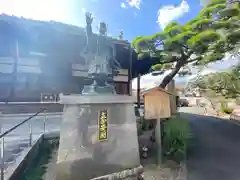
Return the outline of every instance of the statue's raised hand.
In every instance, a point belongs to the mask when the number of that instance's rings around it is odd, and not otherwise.
[[[87,12],[85,13],[86,19],[86,21],[87,25],[93,24],[92,23],[93,19],[92,14],[93,13]]]

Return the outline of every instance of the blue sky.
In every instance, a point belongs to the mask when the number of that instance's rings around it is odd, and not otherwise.
[[[1,7],[0,8],[0,12],[18,16],[40,20],[53,20],[80,26],[84,26],[85,22],[84,15],[84,11],[91,11],[95,17],[93,28],[97,32],[97,24],[102,21],[105,21],[108,25],[108,31],[110,35],[117,36],[122,29],[124,32],[124,38],[130,41],[139,35],[150,35],[161,30],[163,28],[171,21],[176,20],[181,23],[184,23],[197,15],[201,7],[200,0],[0,0]]]
[[[123,1],[111,0],[96,0],[93,2],[87,4],[90,5],[86,7],[86,10],[90,9],[90,11],[94,12],[97,20],[105,20],[109,25],[109,31],[113,36],[118,34],[121,29],[124,31],[124,37],[129,40],[131,40],[139,35],[150,35],[156,32],[161,30],[164,26],[172,20],[177,19],[180,23],[184,23],[196,16],[200,9],[200,2],[196,0],[191,0],[186,1],[178,0],[140,0]],[[96,4],[94,5],[90,4]]]

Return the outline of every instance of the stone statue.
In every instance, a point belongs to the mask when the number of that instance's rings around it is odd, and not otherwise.
[[[94,85],[97,86],[107,86],[107,82],[108,80],[112,80],[114,75],[117,75],[120,68],[120,64],[119,63],[116,59],[116,53],[114,45],[111,40],[111,39],[106,36],[107,30],[107,25],[103,22],[102,21],[99,25],[99,34],[97,35],[92,32],[92,26],[93,18],[91,13],[87,12],[86,13],[85,15],[86,19],[86,31],[87,43],[84,52],[86,58],[89,63],[88,65],[89,67],[88,74],[93,80],[94,78]]]
[[[91,13],[86,13],[86,28],[87,44],[83,55],[89,64],[89,69],[88,74],[93,80],[93,84],[84,86],[82,94],[60,95],[60,103],[64,105],[64,112],[61,131],[55,180],[82,180],[93,179],[97,180],[110,179],[138,179],[139,174],[143,173],[143,169],[140,163],[137,131],[136,118],[134,117],[133,98],[127,95],[116,95],[115,89],[113,85],[109,84],[113,79],[114,74],[118,72],[120,66],[115,57],[115,51],[112,40],[106,36],[107,28],[106,23],[100,23],[98,35],[93,34],[91,25],[93,20]]]

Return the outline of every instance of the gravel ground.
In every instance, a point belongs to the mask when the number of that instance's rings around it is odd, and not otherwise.
[[[145,180],[186,180],[187,173],[186,172],[186,166],[183,164],[182,164],[178,167],[175,168],[171,167],[172,168],[162,167],[162,168],[155,166],[157,165],[149,164],[151,165],[144,166],[144,172],[143,176]]]
[[[147,145],[147,146],[152,148],[150,149],[149,150],[149,155],[150,157],[146,159],[142,159],[141,162],[144,168],[144,172],[143,176],[145,180],[186,180],[187,175],[186,171],[186,167],[184,164],[178,165],[175,163],[171,161],[167,161],[162,167],[157,166],[155,162],[155,157],[154,153],[152,149],[154,149],[154,144],[152,144],[149,140],[152,133],[151,131],[148,131],[139,137],[139,143],[141,147],[141,144]]]

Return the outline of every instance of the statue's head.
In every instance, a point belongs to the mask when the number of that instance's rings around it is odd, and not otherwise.
[[[107,33],[107,27],[106,23],[102,22],[99,24],[99,33],[102,35],[106,35]]]

